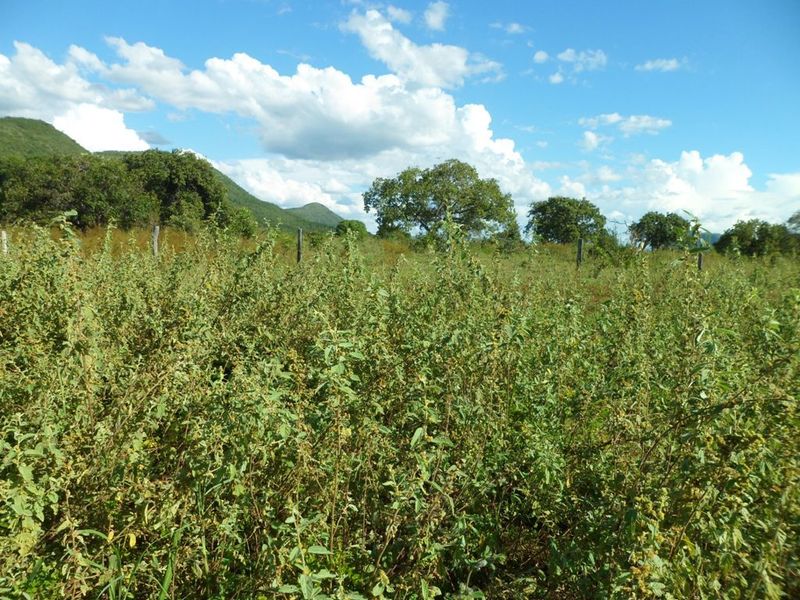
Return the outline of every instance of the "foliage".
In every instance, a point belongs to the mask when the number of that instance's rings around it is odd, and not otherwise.
[[[246,209],[232,205],[227,198],[225,189],[210,164],[190,153],[177,151],[170,153],[152,150],[140,153],[126,153],[115,155],[48,156],[24,159],[13,157],[0,160],[0,222],[30,220],[45,224],[55,216],[69,210],[76,211],[72,222],[82,230],[114,221],[125,229],[159,221],[190,231],[197,231],[202,224],[211,221],[245,235],[252,235],[256,229],[255,221]]]
[[[648,246],[655,250],[662,248],[675,246],[690,226],[688,220],[674,213],[662,213],[651,211],[642,216],[640,220],[633,224],[630,228],[630,234],[633,242]]]
[[[626,269],[575,272],[573,251],[542,245],[538,253],[480,260],[464,242],[468,236],[455,224],[445,227],[446,252],[378,264],[359,249],[387,242],[330,238],[298,264],[280,253],[273,234],[247,245],[221,234],[202,233],[180,254],[165,244],[158,259],[128,243],[88,253],[62,220],[58,236],[45,229],[12,231],[9,255],[0,257],[0,595],[15,598],[521,598],[775,598],[800,596],[800,274],[796,260],[730,261],[718,255],[699,273],[691,254],[635,254]]]
[[[502,193],[496,179],[480,179],[476,168],[466,163],[452,159],[427,169],[407,168],[392,179],[377,178],[363,195],[365,212],[375,211],[378,225],[378,235],[383,237],[399,230],[408,233],[417,228],[425,235],[438,235],[449,213],[454,222],[462,226],[467,234],[474,237],[494,234],[501,231],[513,233],[517,227],[511,195]]]
[[[368,236],[368,232],[364,223],[358,220],[342,220],[336,225],[336,229],[335,231],[337,236],[342,236],[353,235],[356,239],[363,240]]]
[[[558,196],[549,198],[545,201],[533,202],[528,214],[529,219],[524,232],[532,234],[537,238],[547,242],[564,243],[572,243],[581,238],[589,240],[601,236],[605,231],[606,219],[595,205],[585,199],[580,200],[572,198]]]
[[[755,219],[747,221],[740,221],[723,233],[715,245],[716,250],[723,253],[743,254],[749,256],[763,256],[773,254],[795,254],[800,253],[800,236],[792,233],[786,225],[769,223]]]

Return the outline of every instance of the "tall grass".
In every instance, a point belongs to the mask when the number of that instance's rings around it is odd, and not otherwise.
[[[268,236],[250,246],[214,233],[163,245],[157,260],[138,236],[123,240],[117,232],[82,244],[72,233],[16,232],[9,256],[0,256],[0,598],[426,598],[763,597],[800,596],[800,434],[798,411],[800,344],[800,270],[796,262],[712,261],[699,273],[691,256],[638,254],[621,266],[589,261],[577,272],[571,251],[547,248],[509,256],[474,252],[454,233],[446,251],[407,254],[395,243],[359,247],[353,241],[322,240],[298,266],[291,261],[291,241]]]

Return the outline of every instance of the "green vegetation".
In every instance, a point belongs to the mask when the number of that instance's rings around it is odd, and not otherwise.
[[[397,232],[408,234],[418,229],[422,236],[439,237],[447,215],[456,223],[462,226],[468,235],[476,237],[498,234],[507,237],[519,238],[519,231],[511,195],[502,193],[495,179],[480,179],[474,166],[452,159],[427,169],[407,168],[392,179],[378,178],[363,195],[365,212],[375,211],[379,236],[391,235]]]
[[[341,220],[336,227],[336,235],[341,236],[354,235],[357,240],[363,240],[368,236],[368,232],[364,223],[357,220]]]
[[[721,253],[742,254],[749,256],[762,256],[778,254],[795,255],[800,254],[800,232],[793,232],[791,228],[793,224],[792,219],[798,222],[799,211],[789,221],[786,225],[780,224],[772,224],[759,220],[739,221],[731,228],[723,233],[715,244],[715,248]]]
[[[581,238],[589,240],[597,239],[606,233],[605,227],[606,219],[595,205],[585,199],[577,199],[559,196],[549,198],[545,201],[533,202],[528,214],[529,221],[524,231],[532,234],[538,239],[548,242],[561,243],[572,243]]]
[[[56,155],[73,156],[89,152],[72,139],[49,124],[39,120],[13,117],[1,117],[0,122],[0,158],[11,157],[34,157]]]
[[[295,265],[290,244],[272,236],[244,244],[219,230],[204,231],[180,253],[163,244],[158,260],[132,243],[107,243],[95,252],[82,250],[72,231],[12,230],[9,254],[0,260],[0,596],[38,598],[564,598],[772,598],[800,596],[800,268],[796,261],[710,257],[700,273],[691,255],[677,252],[631,253],[626,267],[606,268],[590,259],[576,271],[573,250],[544,245],[509,255],[476,253],[452,226],[445,226],[443,252],[417,255],[399,241],[329,237]]]
[[[117,156],[82,155],[0,159],[0,222],[19,222],[29,220],[46,223],[59,214],[72,210],[74,224],[83,229],[114,222],[125,228],[161,222],[192,231],[213,220],[219,225],[232,228],[239,235],[253,235],[256,227],[254,219],[244,208],[233,206],[228,200],[224,189],[210,164],[188,152],[147,151],[142,153],[128,153]]]
[[[94,198],[94,212],[78,223],[82,227],[104,222],[110,215],[125,228],[144,221],[158,210],[149,204],[146,208],[142,203],[153,202],[152,198],[142,198],[134,183],[119,180],[125,175],[118,173],[120,166],[112,161],[135,162],[139,152],[100,152],[93,155],[49,124],[38,120],[6,117],[0,119],[0,186],[11,177],[17,181],[17,194],[22,193],[18,186],[32,177],[41,181],[43,177],[49,177],[58,192],[48,193],[41,187],[33,191],[33,185],[26,191],[25,212],[6,211],[3,216],[2,197],[4,192],[0,188],[0,221],[11,219],[35,220],[68,210],[74,210],[85,216],[87,207],[81,207],[81,202],[66,185],[68,180],[85,179],[82,169],[88,166],[96,172],[103,170],[109,173],[93,188],[87,180],[82,190]],[[245,190],[224,174],[207,165],[224,189],[228,199],[223,202],[230,214],[233,225],[241,231],[252,230],[251,219],[235,207],[242,207],[248,210],[259,224],[268,223],[286,230],[304,229],[308,231],[332,231],[341,218],[315,202],[296,209],[283,209],[274,204],[260,200]],[[200,208],[194,206],[194,215],[186,224],[195,229]],[[131,208],[116,205],[130,203],[126,198],[134,198]],[[37,158],[33,163],[27,164],[26,158]],[[107,191],[105,185],[110,183],[114,191]],[[156,151],[149,151],[147,156],[157,156]]]
[[[688,220],[674,213],[662,213],[651,211],[642,216],[639,220],[630,227],[631,238],[634,242],[655,250],[662,248],[675,247],[685,236],[689,230],[690,224]]]

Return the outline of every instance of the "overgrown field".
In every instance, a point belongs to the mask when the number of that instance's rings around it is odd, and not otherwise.
[[[772,598],[800,596],[800,267],[796,261],[711,261],[699,273],[693,256],[639,254],[618,266],[589,260],[578,273],[570,256],[547,250],[508,257],[478,256],[457,240],[443,252],[408,255],[333,240],[307,252],[304,262],[295,266],[271,236],[249,247],[210,233],[156,259],[134,245],[85,251],[68,232],[55,240],[44,230],[14,237],[8,256],[0,255],[0,597],[61,598],[475,598]]]

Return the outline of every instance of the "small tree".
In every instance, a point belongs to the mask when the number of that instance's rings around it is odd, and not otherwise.
[[[382,236],[400,231],[408,233],[416,227],[425,235],[437,234],[448,213],[454,222],[460,224],[468,235],[475,237],[494,234],[501,231],[512,231],[516,222],[511,195],[502,193],[496,179],[481,179],[472,165],[452,159],[428,169],[409,168],[390,179],[378,178],[363,195],[365,212],[375,211],[377,215],[378,235]]]
[[[368,232],[364,223],[358,220],[342,220],[337,224],[335,232],[336,236],[344,237],[350,234],[354,235],[358,240],[362,240],[366,238],[368,234]]]
[[[689,222],[682,217],[674,213],[665,214],[652,211],[642,216],[640,220],[631,226],[630,233],[633,241],[650,247],[654,250],[675,245],[688,230]]]
[[[585,199],[580,200],[572,198],[558,196],[549,198],[545,201],[533,202],[528,214],[529,220],[525,228],[525,233],[531,233],[545,241],[559,243],[571,243],[580,238],[593,239],[601,235],[605,230],[606,219],[595,205]]]

